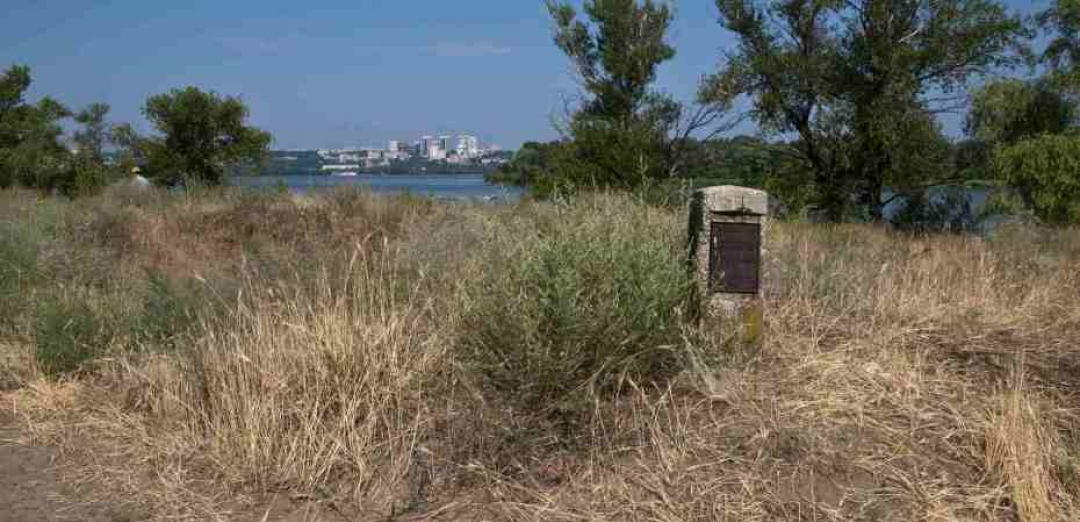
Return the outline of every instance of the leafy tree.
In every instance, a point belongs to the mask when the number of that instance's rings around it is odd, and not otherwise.
[[[749,95],[754,103],[751,114],[766,132],[798,135],[791,151],[812,174],[816,203],[830,220],[839,220],[852,214],[852,194],[871,220],[882,221],[890,187],[923,187],[935,183],[940,172],[926,159],[939,156],[944,140],[933,116],[955,99],[949,95],[963,87],[971,76],[1017,62],[1026,33],[1020,18],[1007,14],[1001,3],[990,0],[717,0],[723,27],[738,37],[738,47],[727,55],[725,66],[709,79],[700,97],[705,101],[727,103],[736,96]]]
[[[1049,66],[1057,79],[1071,84],[1075,87],[1080,81],[1080,73],[1076,70],[1080,62],[1080,0],[1056,0],[1052,7],[1038,16],[1038,21],[1041,26],[1051,32],[1053,36],[1042,55],[1042,61]]]
[[[9,187],[16,184],[30,187],[46,189],[51,188],[67,162],[68,153],[61,142],[63,131],[59,121],[70,116],[69,110],[59,103],[47,97],[35,104],[25,102],[25,95],[32,82],[29,67],[16,65],[5,71],[0,77],[0,187]]]
[[[99,161],[104,162],[104,148],[111,140],[110,128],[105,118],[110,110],[110,105],[103,103],[93,103],[77,113],[74,118],[76,123],[80,124],[83,128],[75,132],[74,140],[79,149],[79,154],[87,154]]]
[[[533,186],[535,190],[544,190],[539,184],[544,180],[553,178],[554,159],[560,147],[565,147],[564,143],[556,141],[551,143],[525,142],[514,155],[509,162],[501,166],[497,171],[488,174],[484,177],[490,182],[526,186]]]
[[[673,17],[668,6],[652,0],[586,0],[582,7],[587,20],[580,20],[574,6],[561,1],[547,0],[547,7],[555,22],[555,44],[570,58],[585,94],[562,130],[568,139],[566,145],[555,158],[557,180],[546,180],[550,185],[619,187],[627,188],[676,175],[682,142],[679,138],[713,124],[721,112],[709,107],[688,115],[680,104],[654,88],[658,66],[675,57],[675,50],[666,39]]]
[[[1045,135],[1024,139],[1016,144],[998,150],[994,156],[994,168],[1000,179],[1015,190],[1025,206],[1033,210],[1038,217],[1047,222],[1061,224],[1080,222],[1080,137],[1069,134]]]
[[[1077,117],[1075,102],[1045,79],[1027,82],[1015,79],[1005,79],[988,84],[974,93],[972,105],[967,118],[966,129],[970,136],[988,145],[1012,144],[1024,139],[1046,133],[1057,134],[1067,131],[1075,122]]]
[[[221,185],[229,169],[254,168],[265,160],[271,140],[270,134],[247,124],[248,108],[238,97],[222,97],[212,92],[203,92],[193,86],[148,98],[143,112],[161,136],[140,137],[127,126],[117,129],[118,141],[134,149],[134,154],[147,165],[147,173],[153,179],[170,185],[196,181],[210,185]]]
[[[74,115],[75,122],[81,126],[75,132],[73,138],[76,150],[56,179],[54,187],[64,194],[72,197],[77,196],[93,195],[99,192],[118,176],[118,169],[107,164],[105,156],[105,147],[113,142],[112,130],[106,119],[110,106],[103,103],[92,103]]]

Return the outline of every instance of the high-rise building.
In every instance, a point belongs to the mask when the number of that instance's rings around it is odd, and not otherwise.
[[[430,152],[432,148],[432,144],[437,146],[437,143],[432,136],[423,136],[420,141],[419,154],[423,157],[430,157]]]
[[[400,143],[396,140],[390,140],[389,143],[388,149],[391,153],[395,153],[399,152]]]
[[[459,136],[456,150],[458,155],[471,158],[479,156],[479,141],[476,137],[467,135]]]
[[[451,147],[451,136],[445,135],[439,137],[439,147],[445,152],[452,150]]]

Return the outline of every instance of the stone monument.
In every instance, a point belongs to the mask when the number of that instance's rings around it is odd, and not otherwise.
[[[734,186],[714,186],[695,191],[690,206],[690,254],[689,259],[702,301],[701,314],[704,321],[719,322],[733,331],[746,343],[760,346],[763,339],[764,311],[762,300],[762,256],[764,233],[768,224],[769,196],[764,191]]]

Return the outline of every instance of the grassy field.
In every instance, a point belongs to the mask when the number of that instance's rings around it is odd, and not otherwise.
[[[582,197],[572,202],[484,206],[343,191],[312,198],[222,191],[184,196],[120,190],[72,203],[16,191],[0,192],[0,387],[4,404],[34,443],[59,447],[64,477],[87,498],[114,503],[147,520],[878,521],[1073,521],[1080,515],[1080,229],[1005,228],[992,237],[910,236],[866,226],[780,223],[770,228],[766,246],[766,340],[763,350],[744,350],[716,325],[696,326],[685,268],[686,215],[613,195]]]

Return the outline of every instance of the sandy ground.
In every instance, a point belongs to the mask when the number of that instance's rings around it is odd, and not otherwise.
[[[47,448],[25,446],[18,442],[19,434],[8,414],[0,410],[0,522],[59,522],[63,521],[116,522],[127,520],[122,516],[116,516],[108,508],[75,503],[71,502],[59,482],[54,464],[55,452]]]

